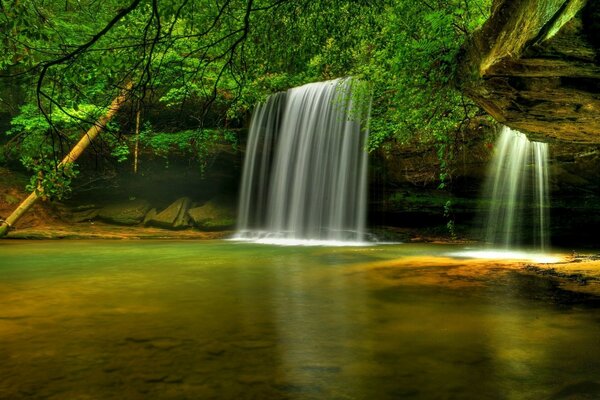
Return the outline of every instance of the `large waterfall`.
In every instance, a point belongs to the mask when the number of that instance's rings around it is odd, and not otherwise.
[[[238,215],[237,238],[289,243],[299,240],[318,241],[363,241],[366,221],[367,159],[365,144],[370,106],[363,85],[355,79],[348,78],[304,85],[272,96],[263,104],[257,106],[252,117],[243,172]]]
[[[486,226],[486,242],[493,246],[508,249],[515,248],[527,242],[542,251],[547,250],[549,241],[548,234],[549,219],[548,214],[549,203],[548,162],[548,145],[544,143],[530,142],[525,135],[507,127],[503,127],[499,138],[496,144],[496,152],[491,163],[485,190],[486,194],[485,199],[489,202]],[[529,232],[526,227],[530,227]]]

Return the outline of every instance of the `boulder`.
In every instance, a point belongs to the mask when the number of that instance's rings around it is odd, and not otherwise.
[[[67,222],[76,223],[90,221],[96,218],[99,213],[99,209],[90,209],[88,210],[74,211],[70,213],[63,214],[61,218]]]
[[[235,225],[235,207],[232,205],[214,198],[200,207],[191,208],[188,213],[192,223],[195,227],[205,230],[223,230],[231,228]]]
[[[152,208],[146,215],[144,218],[143,223],[144,225],[148,225],[151,220],[156,217],[157,213],[157,209],[156,208]]]
[[[98,215],[100,207],[94,204],[70,205],[66,205],[62,203],[58,202],[53,202],[52,206],[53,210],[60,218],[62,220],[69,223],[75,223],[86,222],[94,220]]]
[[[162,228],[171,229],[183,229],[189,227],[189,221],[187,213],[191,205],[191,200],[187,197],[183,197],[178,199],[162,211],[151,218],[147,218],[147,224],[150,225]]]
[[[139,199],[135,199],[124,202],[112,204],[106,206],[99,210],[97,217],[105,222],[123,225],[136,225],[142,222],[146,214],[150,208],[150,204],[145,200]]]

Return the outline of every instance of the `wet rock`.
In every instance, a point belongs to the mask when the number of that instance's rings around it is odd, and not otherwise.
[[[229,229],[235,225],[235,210],[234,206],[218,199],[214,199],[199,207],[192,208],[188,210],[188,214],[191,220],[192,224],[198,228],[206,230],[218,230]]]
[[[187,213],[191,205],[191,200],[187,197],[182,197],[174,202],[164,210],[157,214],[153,217],[148,219],[147,224],[150,225],[162,228],[171,229],[183,229],[189,226],[189,219]]]
[[[150,204],[146,200],[140,199],[136,199],[125,202],[113,204],[106,206],[99,210],[97,217],[105,222],[123,225],[136,225],[142,222],[146,214],[150,208]]]

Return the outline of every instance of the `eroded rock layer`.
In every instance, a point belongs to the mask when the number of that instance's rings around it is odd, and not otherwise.
[[[498,121],[511,127],[527,133],[532,138],[556,139],[580,143],[600,143],[600,70],[598,49],[600,0],[502,0],[495,2],[491,17],[466,45],[462,56],[459,87]]]

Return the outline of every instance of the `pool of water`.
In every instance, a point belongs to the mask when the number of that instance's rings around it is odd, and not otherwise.
[[[455,246],[406,244],[369,247],[286,247],[222,241],[40,241],[0,241],[0,399],[432,399],[600,399],[600,303],[596,297],[564,291],[553,281],[528,274],[510,264],[492,260],[471,260],[448,256],[461,250]]]

